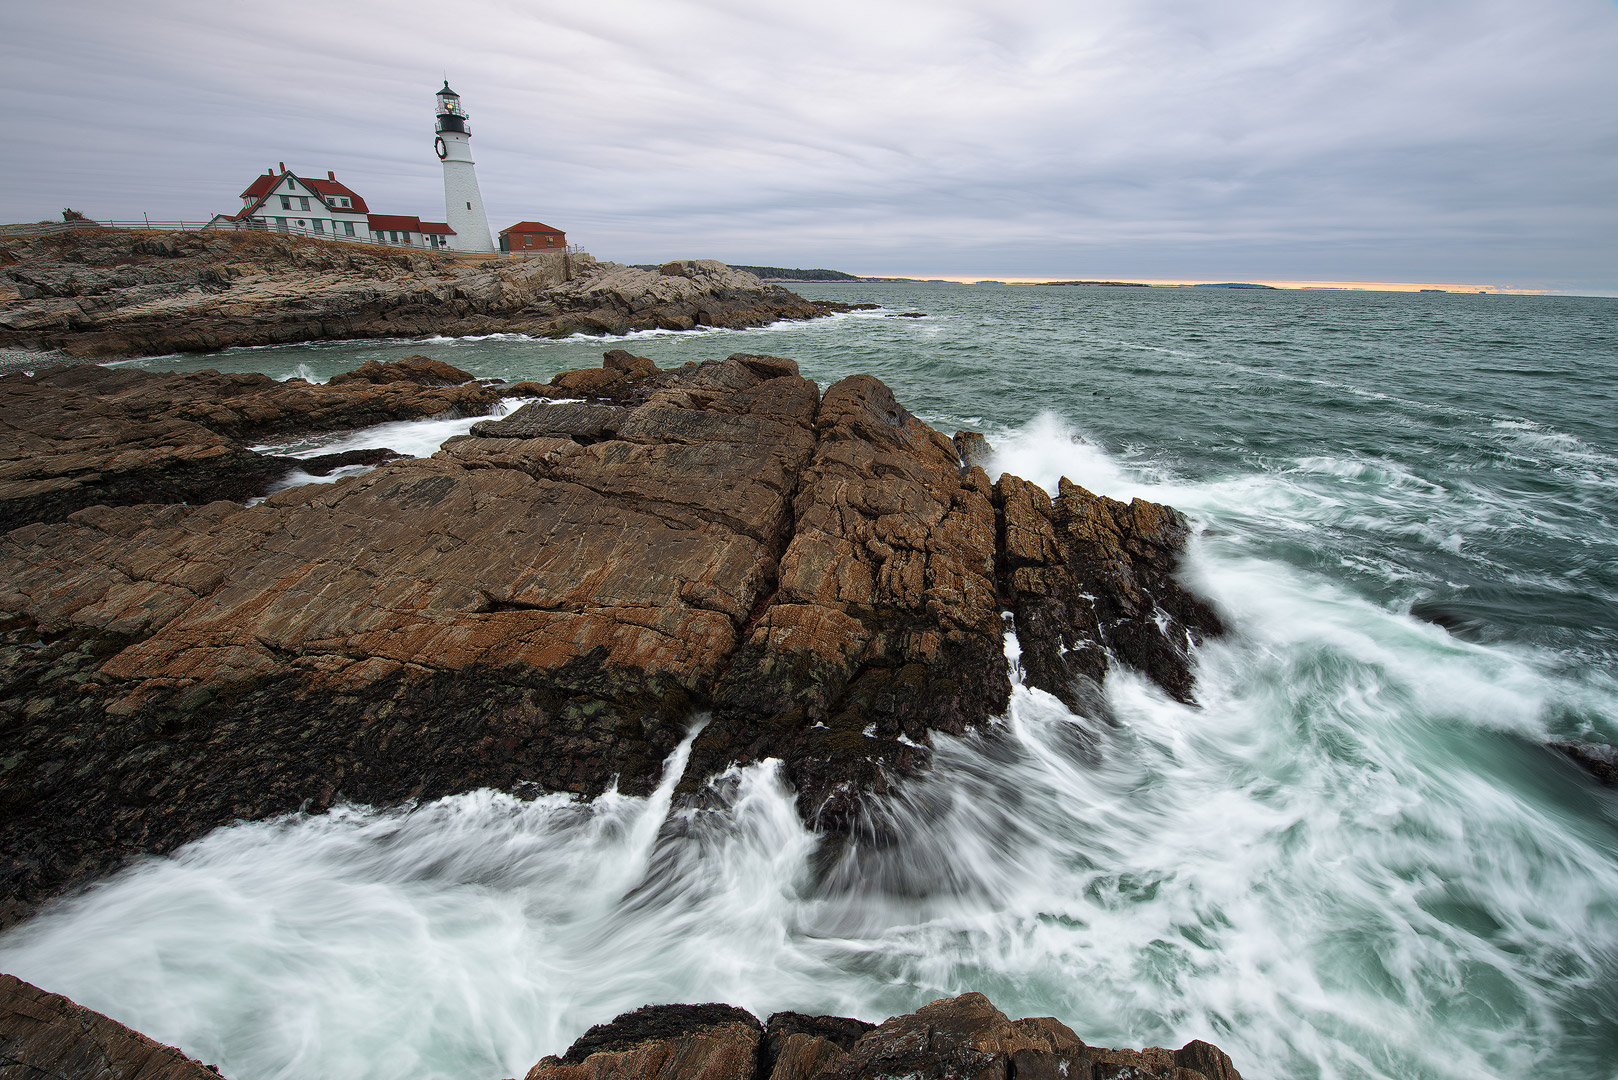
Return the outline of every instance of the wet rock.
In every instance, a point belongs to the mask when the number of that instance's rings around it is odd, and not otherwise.
[[[856,1043],[877,1025],[847,1017],[815,1016],[792,1012],[780,1012],[769,1016],[761,1049],[758,1075],[766,1080],[806,1080],[818,1074],[842,1066]]]
[[[587,1031],[562,1057],[545,1057],[528,1072],[526,1080],[671,1080],[753,1080],[757,1069],[757,1052],[763,1028],[751,1013],[724,1004],[647,1006]]]
[[[44,1080],[220,1080],[217,1070],[193,1060],[179,1050],[158,1043],[109,1018],[9,975],[0,974],[0,1076]]]
[[[342,385],[346,383],[363,382],[379,385],[396,382],[406,382],[424,386],[458,386],[475,380],[470,373],[424,355],[412,355],[398,361],[386,362],[374,360],[366,361],[360,368],[333,376],[328,385]]]
[[[1551,741],[1549,746],[1572,760],[1605,785],[1618,785],[1618,748],[1603,744],[1579,741]]]
[[[1192,703],[1193,685],[1188,652],[1193,644],[1224,631],[1215,611],[1180,585],[1174,573],[1190,529],[1185,518],[1172,508],[1137,498],[1128,504],[1096,495],[1062,477],[1055,500],[1034,484],[1007,474],[994,487],[1003,536],[1000,573],[1005,602],[1013,612],[1024,677],[1028,684],[1052,693],[1072,710],[1094,716],[1100,708],[1100,686],[1113,660],[1140,671],[1177,700]]]
[[[656,1006],[625,1015],[586,1034],[563,1058],[546,1057],[528,1075],[528,1080],[622,1080],[650,1076],[666,1079],[737,1077],[770,1080],[950,1080],[1241,1080],[1227,1055],[1208,1043],[1194,1040],[1181,1049],[1114,1050],[1087,1046],[1070,1028],[1050,1016],[1012,1021],[980,993],[940,1000],[876,1026],[847,1018],[786,1013],[773,1015],[760,1046],[756,1019],[725,1006]]]
[[[0,242],[0,348],[60,349],[74,356],[99,358],[217,350],[235,346],[362,338],[514,332],[555,338],[579,332],[621,334],[636,330],[758,326],[784,319],[809,319],[846,309],[847,304],[813,302],[710,259],[670,264],[658,272],[596,261],[586,254],[557,252],[516,260],[462,260],[451,254],[294,238],[265,233],[216,231],[147,234],[114,228]]]

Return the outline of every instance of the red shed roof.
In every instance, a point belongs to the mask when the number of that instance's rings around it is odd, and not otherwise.
[[[420,231],[424,233],[439,233],[443,234],[454,235],[456,232],[445,223],[439,223],[424,221],[420,221]]]
[[[399,215],[369,214],[368,219],[371,229],[412,231],[417,232],[425,231],[419,217]]]
[[[548,233],[560,235],[564,235],[564,231],[539,222],[527,221],[522,221],[500,232],[502,236],[512,232],[525,233]]]

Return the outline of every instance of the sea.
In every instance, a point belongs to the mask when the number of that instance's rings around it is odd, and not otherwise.
[[[983,431],[994,450],[990,471],[1174,504],[1196,525],[1182,576],[1225,614],[1232,632],[1197,650],[1197,706],[1179,704],[1128,671],[1107,678],[1108,719],[1078,715],[1021,682],[988,736],[936,737],[936,765],[887,801],[893,835],[826,873],[774,762],[712,777],[714,798],[697,810],[671,798],[684,747],[654,795],[520,798],[484,790],[407,808],[355,806],[223,828],[166,857],[149,859],[0,938],[0,968],[98,1009],[241,1080],[490,1080],[517,1076],[597,1023],[647,1003],[725,1001],[763,1015],[786,1009],[882,1020],[943,996],[982,990],[1009,1016],[1054,1015],[1095,1046],[1173,1046],[1204,1038],[1224,1048],[1247,1079],[1618,1078],[1618,789],[1603,787],[1548,743],[1618,743],[1618,299],[1515,295],[862,283],[803,285],[807,297],[878,303],[878,309],[759,329],[540,340],[511,335],[270,347],[133,362],[151,370],[240,369],[320,381],[367,360],[426,353],[486,378],[543,379],[624,347],[666,366],[745,351],[791,357],[822,387],[857,372],[878,375],[914,413],[945,432]],[[438,420],[300,443],[291,453],[370,444],[425,455],[471,420]]]

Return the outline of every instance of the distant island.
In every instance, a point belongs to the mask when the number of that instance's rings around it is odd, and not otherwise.
[[[1251,283],[1199,283],[1189,286],[1196,288],[1250,289],[1273,290],[1277,287],[1267,285]]]
[[[1104,280],[1056,280],[1039,283],[1048,286],[1088,286],[1148,288],[1152,286],[1144,283]]]
[[[748,272],[761,279],[780,281],[855,282],[872,280],[829,269],[803,269],[735,264],[729,264],[732,269]],[[655,271],[661,268],[657,265],[634,264],[634,268]]]

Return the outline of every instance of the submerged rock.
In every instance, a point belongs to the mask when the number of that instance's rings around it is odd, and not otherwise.
[[[1136,667],[1183,701],[1191,696],[1188,642],[1219,629],[1217,618],[1172,578],[1187,526],[1171,508],[1103,499],[1065,482],[1056,501],[1014,476],[990,484],[977,440],[946,437],[910,415],[878,379],[854,375],[821,392],[788,359],[743,354],[671,369],[615,349],[601,368],[565,373],[530,391],[543,399],[448,442],[430,459],[385,462],[364,475],[282,491],[248,508],[246,466],[190,488],[174,478],[193,460],[258,463],[240,440],[355,421],[487,408],[496,393],[429,361],[362,370],[332,385],[277,384],[258,376],[158,376],[94,369],[0,380],[0,415],[28,440],[0,481],[15,527],[0,539],[0,837],[0,920],[106,873],[135,853],[167,851],[219,825],[352,800],[380,805],[478,790],[648,793],[698,713],[708,714],[677,791],[691,799],[730,764],[780,758],[806,821],[847,829],[862,798],[927,765],[933,732],[962,734],[1004,713],[1011,687],[1001,612],[1012,609],[1027,679],[1081,708],[1093,708],[1110,661]],[[145,473],[122,471],[121,439]]]
[[[651,271],[596,261],[585,253],[559,252],[512,260],[465,260],[452,254],[295,238],[269,233],[222,231],[158,233],[117,229],[100,229],[0,242],[0,348],[58,349],[77,357],[137,356],[319,340],[506,332],[555,337],[578,333],[620,334],[643,329],[689,330],[698,326],[749,327],[784,319],[809,319],[848,309],[850,305],[810,301],[713,260],[686,260]]]
[[[1115,1050],[1089,1046],[1065,1025],[1050,1016],[1012,1021],[980,993],[939,1000],[877,1026],[844,1017],[810,1017],[795,1013],[776,1013],[764,1028],[748,1013],[723,1005],[648,1006],[590,1030],[561,1057],[545,1057],[528,1072],[526,1080],[914,1080],[958,1078],[992,1080],[1241,1080],[1229,1057],[1210,1043],[1195,1040],[1180,1049]]]

